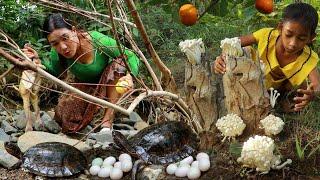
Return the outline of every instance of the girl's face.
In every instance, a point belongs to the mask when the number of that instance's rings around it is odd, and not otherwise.
[[[311,42],[312,38],[310,34],[310,30],[306,30],[299,22],[291,21],[286,21],[279,26],[280,30],[280,35],[281,43],[283,47],[285,52],[289,54],[293,54],[298,53],[304,48],[306,44]]]
[[[48,36],[48,40],[51,46],[56,49],[57,52],[66,58],[73,58],[75,55],[79,46],[79,38],[78,38],[76,30],[72,30],[65,28],[60,28],[52,31]]]

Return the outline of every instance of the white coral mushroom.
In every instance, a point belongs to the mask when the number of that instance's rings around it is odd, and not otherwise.
[[[241,47],[241,42],[239,38],[237,37],[233,37],[235,38],[226,38],[223,40],[221,42],[220,48],[221,48],[223,53],[230,56],[234,56],[236,57],[241,56],[243,55],[243,51]]]
[[[235,137],[241,135],[246,126],[243,121],[238,115],[232,113],[230,114],[226,114],[228,115],[224,116],[217,120],[216,125],[217,128],[222,132],[223,136],[225,136],[223,140],[224,141],[226,137]]]
[[[189,62],[193,65],[200,64],[201,60],[201,54],[205,52],[205,49],[204,44],[201,38],[200,39],[196,39],[186,40],[179,43],[179,46],[182,52],[184,52],[187,56]]]
[[[244,143],[241,154],[241,157],[236,160],[241,163],[242,163],[244,167],[248,167],[253,168],[260,172],[267,173],[269,172],[270,168],[275,167],[280,164],[280,156],[277,156],[273,154],[275,147],[274,141],[269,137],[256,135],[257,136],[251,137],[245,142]]]
[[[266,135],[276,135],[280,133],[283,129],[284,124],[285,124],[281,118],[277,117],[272,114],[270,114],[262,120],[260,121],[261,127],[262,128],[264,129]]]

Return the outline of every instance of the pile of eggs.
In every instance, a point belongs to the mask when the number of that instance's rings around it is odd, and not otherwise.
[[[110,156],[104,159],[100,158],[96,158],[92,161],[91,166],[89,171],[91,175],[96,176],[103,178],[107,178],[109,177],[113,180],[121,179],[123,177],[123,173],[131,171],[133,165],[131,157],[129,154],[123,153],[125,154],[122,154],[118,157],[119,161],[116,161],[116,157]]]
[[[201,172],[205,172],[205,171],[209,170],[210,166],[210,160],[209,155],[203,152],[201,152],[197,154],[195,162],[192,156],[190,156],[184,159],[177,163],[171,164],[167,166],[166,171],[168,174],[177,176],[178,177],[188,177],[188,179],[196,179],[200,177],[201,176]]]

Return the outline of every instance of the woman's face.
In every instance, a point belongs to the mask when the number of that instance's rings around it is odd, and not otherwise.
[[[52,31],[47,37],[49,42],[52,47],[56,49],[57,52],[66,58],[73,58],[75,55],[79,46],[79,39],[75,30],[71,30],[66,28],[60,28]]]
[[[305,45],[311,41],[311,37],[310,32],[305,29],[299,22],[291,21],[286,21],[288,22],[284,22],[281,26],[281,41],[284,49],[287,53],[292,54],[299,53],[305,46]]]

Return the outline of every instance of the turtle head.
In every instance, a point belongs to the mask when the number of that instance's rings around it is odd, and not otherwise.
[[[20,149],[16,143],[9,141],[11,142],[6,141],[5,143],[4,141],[4,146],[7,152],[12,155],[18,158],[19,160],[22,156],[22,153]]]
[[[117,146],[124,151],[132,155],[135,155],[135,150],[130,144],[126,137],[121,133],[118,131],[114,131],[112,132],[113,140],[114,142],[116,146]]]
[[[123,134],[118,131],[114,131],[116,130],[112,131],[112,135],[114,143],[118,146],[121,147],[125,146],[123,145],[128,143],[126,138]]]

